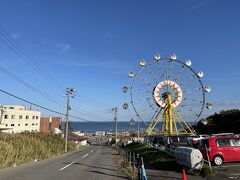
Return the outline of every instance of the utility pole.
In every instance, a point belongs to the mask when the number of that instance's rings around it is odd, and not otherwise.
[[[3,124],[3,120],[4,116],[3,118],[4,114],[4,111],[5,113],[4,108],[1,104],[0,108],[1,106],[1,111],[0,109],[1,113],[1,118],[0,116],[1,120],[0,118],[0,124]]]
[[[138,117],[138,123],[137,127],[138,125],[137,130],[137,141],[139,141],[139,132],[140,128],[139,123],[139,114]]]
[[[112,112],[114,112],[114,116],[115,126],[115,143],[117,146],[117,111],[118,111],[117,107],[116,107],[112,109]]]
[[[69,113],[70,108],[71,110],[70,105],[70,98],[71,98],[75,97],[72,95],[74,94],[76,90],[73,88],[67,88],[66,92],[67,100],[67,104],[66,117],[65,132],[65,152],[67,152],[67,150],[68,144],[67,146],[68,140],[68,127]]]

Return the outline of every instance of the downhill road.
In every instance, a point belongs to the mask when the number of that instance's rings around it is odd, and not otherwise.
[[[111,154],[111,149],[106,146],[90,146],[79,152],[70,153],[54,158],[20,166],[15,168],[11,168],[5,169],[0,170],[0,180],[62,180],[81,180],[79,179],[88,180],[107,180],[124,179],[128,178],[120,171],[115,159],[114,155]]]

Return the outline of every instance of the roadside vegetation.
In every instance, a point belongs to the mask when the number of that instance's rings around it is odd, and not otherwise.
[[[230,110],[224,110],[214,114],[206,118],[206,119],[208,123],[205,125],[199,121],[197,125],[194,128],[198,133],[203,134],[207,134],[226,133],[231,133],[240,134],[240,110],[238,109],[234,109]]]
[[[146,167],[149,167],[153,169],[167,170],[172,171],[177,171],[181,172],[181,170],[177,164],[175,160],[168,155],[154,148],[148,147],[138,143],[131,143],[126,146],[126,150],[133,152],[135,152],[135,154],[138,154],[143,157],[144,163]]]
[[[8,167],[12,166],[16,166],[23,163],[31,161],[36,161],[46,159],[64,153],[64,140],[60,135],[54,134],[50,134],[34,133],[24,132],[26,133],[14,134],[0,133],[0,168]],[[68,146],[68,150],[71,151],[76,150],[76,145],[73,141],[69,141]]]
[[[137,154],[141,154],[139,155],[143,157],[145,167],[152,169],[168,171],[173,171],[177,172],[182,173],[182,168],[184,168],[177,164],[176,160],[165,153],[158,150],[154,148],[148,147],[144,145],[137,143],[132,143],[130,144],[129,144],[125,147],[127,151],[135,152]],[[212,176],[214,175],[214,171],[212,172],[209,167],[208,165],[204,164],[204,165],[201,171],[192,171],[188,169],[186,169],[186,172],[190,175],[197,176],[201,176],[205,177],[208,176]]]

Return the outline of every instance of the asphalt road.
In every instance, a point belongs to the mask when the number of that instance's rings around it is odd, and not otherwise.
[[[214,166],[213,169],[215,170],[216,176],[217,177],[221,177],[221,179],[240,179],[240,162],[236,162],[234,163],[225,163],[221,166],[220,167]]]
[[[115,158],[112,154],[111,149],[106,146],[90,146],[79,152],[70,153],[54,158],[37,162],[36,163],[26,164],[18,167],[5,169],[0,170],[0,180],[50,180],[77,180],[81,179],[88,180],[107,180],[124,179],[128,178],[120,171]]]
[[[223,180],[238,179],[240,180],[240,164],[239,162],[237,163],[224,163],[223,166],[219,167],[215,166],[211,167],[214,169],[214,174],[215,175],[206,177],[196,176],[192,176],[187,174],[187,179],[190,180]],[[160,180],[158,179],[165,180],[169,180],[169,179],[173,180],[177,180],[181,179],[182,175],[183,174],[172,171],[154,170],[146,169],[146,172],[149,179],[154,180]]]

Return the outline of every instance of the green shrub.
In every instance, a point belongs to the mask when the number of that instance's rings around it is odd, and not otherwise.
[[[209,166],[205,164],[204,164],[201,170],[200,174],[204,177],[209,176],[214,174],[213,170],[211,170]]]
[[[180,170],[175,160],[169,156],[165,153],[158,150],[154,148],[148,147],[138,143],[131,143],[126,146],[126,148],[128,151],[135,152],[135,154],[140,154],[141,157],[142,155],[145,164],[149,166],[151,166],[157,169],[163,170],[180,171]]]

